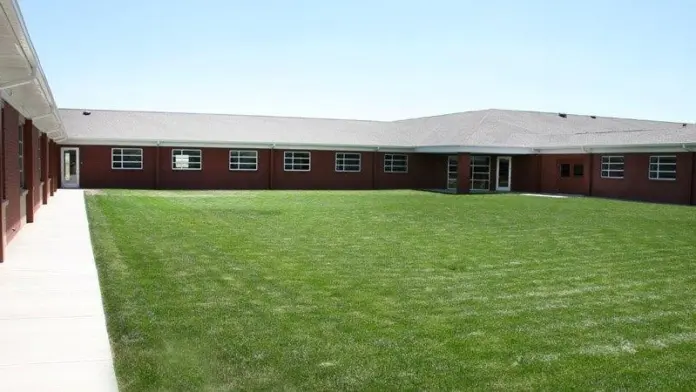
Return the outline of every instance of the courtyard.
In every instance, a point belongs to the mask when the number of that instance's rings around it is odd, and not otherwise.
[[[87,195],[87,211],[119,386],[122,391],[163,390],[560,390],[683,390],[696,388],[696,290],[695,256],[696,210],[690,207],[626,202],[589,198],[545,198],[511,194],[458,196],[414,191],[129,191],[108,189]]]

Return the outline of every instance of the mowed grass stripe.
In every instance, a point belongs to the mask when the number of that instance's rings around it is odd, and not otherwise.
[[[696,275],[693,268],[696,251],[696,210],[686,207],[587,199],[551,199],[509,195],[454,196],[410,191],[362,192],[280,192],[250,191],[228,192],[108,191],[88,197],[88,209],[121,390],[370,390],[425,389],[431,390],[692,389],[696,386],[694,367],[696,343]]]

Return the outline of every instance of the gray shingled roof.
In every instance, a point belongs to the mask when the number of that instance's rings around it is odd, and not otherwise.
[[[70,141],[89,140],[93,142],[114,140],[216,143],[285,144],[402,147],[471,146],[502,147],[530,147],[596,146],[672,144],[696,142],[696,125],[678,123],[567,114],[564,118],[555,113],[490,109],[395,121],[391,122],[267,116],[179,113],[132,111],[90,110],[91,115],[83,116],[83,110],[61,109],[61,114]]]

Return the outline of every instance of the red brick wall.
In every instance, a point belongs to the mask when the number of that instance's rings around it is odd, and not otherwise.
[[[690,196],[690,201],[692,205],[696,205],[696,152],[694,152],[691,157],[692,161],[692,177],[691,181],[692,185],[692,188]]]
[[[458,155],[457,182],[457,193],[466,193],[470,192],[470,170],[471,158],[470,154],[463,153]]]
[[[668,154],[605,154],[609,155],[624,155],[624,179],[609,179],[601,178],[601,154],[594,154],[593,159],[593,196],[655,202],[682,204],[690,204],[692,193],[696,186],[694,178],[694,153],[686,153]],[[649,159],[650,155],[677,155],[677,177],[675,181],[649,180]]]
[[[5,211],[6,225],[6,237],[8,242],[12,239],[21,226],[22,222],[20,200],[21,195],[19,170],[18,153],[19,124],[22,119],[18,111],[14,109],[11,105],[5,103],[2,110],[3,119],[2,123],[3,143],[4,175],[6,195],[6,199],[9,203]]]
[[[143,170],[135,170],[111,169],[111,146],[79,146],[79,159],[80,163],[79,170],[80,187],[85,189],[92,188],[120,188],[143,189],[154,189],[155,147],[147,147],[143,148]],[[74,147],[72,146],[59,146],[58,151],[63,147]]]
[[[511,181],[512,191],[519,192],[529,192],[534,193],[539,192],[540,186],[540,172],[541,156],[537,155],[518,155],[512,157],[512,179]]]
[[[444,189],[447,185],[447,163],[448,155],[422,154],[408,154],[408,173],[384,173],[384,153],[377,153],[376,189]]]
[[[558,193],[569,194],[590,195],[590,184],[591,156],[588,154],[576,154],[554,155],[541,155],[541,168],[540,173],[541,177],[540,186],[540,192],[545,193]],[[559,165],[563,163],[567,163],[571,165],[571,175],[572,173],[572,165],[581,164],[584,166],[584,175],[581,177],[560,178]]]
[[[32,128],[32,140],[31,145],[33,161],[33,186],[32,203],[28,204],[29,209],[32,204],[34,212],[35,212],[39,209],[42,203],[42,199],[41,195],[42,191],[41,186],[41,179],[40,175],[41,171],[40,164],[40,156],[41,152],[40,137],[41,133],[34,125]]]
[[[172,170],[172,150],[179,147],[159,147],[159,173],[155,173],[154,163],[157,159],[157,147],[143,147],[143,170],[111,170],[111,146],[80,146],[80,187],[85,188],[155,188],[155,178],[159,189],[268,189],[272,180],[272,189],[372,189],[425,188],[444,188],[446,185],[447,155],[409,154],[408,173],[385,173],[383,167],[384,153],[361,152],[361,173],[347,173],[335,172],[335,151],[311,150],[311,172],[284,172],[284,150],[273,150],[273,179],[270,178],[271,150],[258,150],[259,158],[259,166],[257,171],[229,171],[229,148],[202,148],[202,170]]]
[[[223,148],[202,148],[202,170],[172,170],[172,150],[177,148],[161,147],[159,161],[159,188],[165,189],[268,189],[269,150],[258,150],[258,171],[229,171],[229,149]]]
[[[335,172],[335,151],[322,151],[314,150],[310,151],[311,157],[311,172],[284,171],[284,150],[273,150],[273,189],[372,189],[374,154],[370,152],[361,152],[361,172]]]

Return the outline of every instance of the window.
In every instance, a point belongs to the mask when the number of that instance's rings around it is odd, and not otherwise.
[[[335,154],[335,172],[361,172],[361,153],[339,153],[341,152]]]
[[[111,165],[112,169],[127,169],[136,170],[143,169],[143,150],[140,148],[112,148]]]
[[[560,177],[570,177],[571,165],[569,164],[560,164]]]
[[[36,155],[38,159],[37,158],[38,167],[39,181],[43,182],[45,180],[43,176],[42,155],[43,150],[42,145],[43,145],[42,140],[40,136]]]
[[[173,149],[172,152],[172,170],[202,170],[202,154],[201,150],[195,149]]]
[[[649,179],[654,180],[676,180],[676,156],[650,156],[649,173]]]
[[[601,156],[601,178],[624,179],[624,156]]]
[[[19,165],[20,187],[22,189],[26,189],[26,180],[24,164],[24,127],[21,123],[18,128],[18,155]]]
[[[311,167],[311,159],[310,152],[302,151],[284,151],[284,171],[310,171]]]
[[[393,173],[407,173],[408,169],[408,156],[404,154],[384,154],[384,172]]]
[[[584,165],[582,164],[574,164],[573,167],[573,175],[576,177],[582,177],[584,174]]]
[[[470,190],[488,191],[490,188],[490,164],[491,160],[489,156],[471,156],[470,165]]]
[[[230,150],[229,155],[229,171],[256,171],[258,168],[258,152],[250,150]]]

